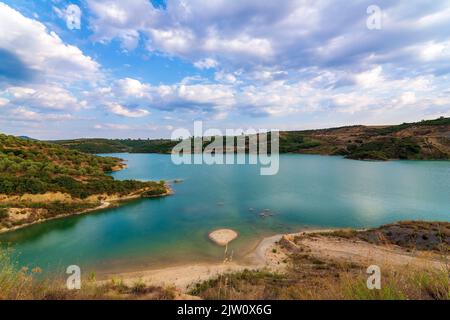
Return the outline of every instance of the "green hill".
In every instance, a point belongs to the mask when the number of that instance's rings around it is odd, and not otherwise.
[[[296,153],[334,155],[341,155],[351,159],[368,160],[408,159],[415,160],[450,160],[450,118],[441,117],[437,119],[391,126],[350,126],[337,128],[299,131],[280,131],[280,153]],[[122,152],[139,153],[163,153],[168,154],[178,142],[169,139],[149,140],[139,139],[135,140],[129,139],[114,140],[102,139],[79,139],[77,140],[51,141],[58,144],[71,149],[92,153],[118,153]]]
[[[88,153],[98,154],[105,153],[121,153],[125,152],[134,153],[170,153],[171,150],[178,142],[167,139],[148,140],[136,139],[78,139],[74,140],[67,140],[49,141],[49,142],[64,146],[64,147]]]
[[[145,182],[129,180],[118,181],[107,175],[107,173],[125,167],[121,159],[110,157],[101,157],[68,149],[58,145],[19,138],[0,134],[0,229],[31,223],[37,220],[47,219],[60,215],[82,211],[99,206],[103,200],[113,197],[117,199],[124,197],[136,196],[143,193],[148,196],[155,196],[167,193],[167,188],[163,182]]]

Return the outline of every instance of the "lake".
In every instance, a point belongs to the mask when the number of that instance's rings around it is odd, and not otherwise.
[[[347,160],[342,158],[311,155],[280,155],[280,172],[273,176],[261,176],[257,165],[173,165],[169,155],[145,154],[115,154],[128,162],[128,168],[112,174],[116,179],[163,180],[183,179],[182,183],[173,184],[174,195],[166,198],[137,200],[120,207],[85,215],[51,221],[0,236],[0,241],[14,247],[19,263],[30,267],[39,266],[47,271],[63,272],[68,265],[79,265],[82,269],[101,273],[157,267],[192,262],[222,261],[224,250],[208,241],[208,232],[218,228],[231,228],[239,232],[239,236],[229,247],[236,261],[240,259],[256,245],[259,240],[268,235],[299,230],[306,227],[372,227],[401,220],[433,220],[450,221],[450,162],[428,161],[406,161],[372,162]],[[270,213],[265,218],[260,213]]]

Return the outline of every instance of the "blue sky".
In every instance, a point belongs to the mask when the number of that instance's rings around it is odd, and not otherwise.
[[[222,129],[259,128],[287,130],[316,128],[355,124],[391,124],[450,115],[450,1],[393,1],[295,0],[273,1],[247,0],[238,1],[222,0],[154,0],[84,0],[76,1],[56,0],[34,1],[24,0],[0,1],[0,131],[10,134],[31,136],[42,139],[76,138],[80,137],[145,138],[170,137],[172,131],[180,127],[191,129],[195,120],[203,120],[205,127]],[[376,28],[368,28],[368,20],[376,23]],[[367,9],[376,4],[376,11]]]

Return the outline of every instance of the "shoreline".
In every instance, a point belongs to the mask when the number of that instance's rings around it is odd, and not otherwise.
[[[108,209],[119,207],[122,205],[126,205],[125,202],[127,202],[139,199],[145,199],[160,198],[169,196],[174,194],[173,189],[168,185],[166,185],[166,192],[162,194],[157,195],[142,197],[142,194],[147,190],[141,190],[136,193],[131,194],[126,196],[111,200],[101,200],[99,206],[91,208],[86,209],[82,211],[72,213],[64,214],[44,219],[40,219],[35,221],[17,226],[7,229],[0,229],[0,235],[6,234],[12,232],[39,224],[45,223],[50,221],[89,214]]]
[[[319,258],[358,264],[364,266],[374,263],[383,266],[394,266],[423,269],[427,268],[440,269],[444,267],[446,262],[441,260],[439,255],[429,251],[411,251],[399,246],[384,244],[375,244],[358,240],[335,237],[332,233],[339,230],[346,230],[341,228],[317,228],[311,229],[305,228],[293,233],[272,235],[262,238],[255,247],[251,250],[239,261],[208,262],[188,263],[177,265],[171,265],[136,271],[114,272],[102,274],[97,282],[103,284],[109,281],[121,281],[125,284],[132,285],[139,282],[151,285],[175,288],[185,293],[194,285],[199,282],[206,281],[227,273],[248,270],[254,271],[264,269],[274,272],[282,273],[287,269],[286,259],[290,253],[303,246],[309,247],[311,255]],[[295,241],[295,237],[302,237],[300,245]],[[358,232],[368,230],[359,228],[353,230]]]
[[[246,270],[256,270],[266,268],[275,271],[282,271],[284,266],[278,264],[277,260],[272,258],[274,254],[270,251],[282,239],[285,234],[274,234],[276,235],[267,236],[259,240],[255,246],[238,261],[209,262],[189,263],[174,265],[170,265],[136,271],[130,270],[122,272],[108,272],[100,275],[99,283],[104,283],[113,280],[120,280],[127,284],[131,284],[141,281],[148,285],[169,286],[173,286],[185,292],[190,285],[213,278],[215,276],[229,272],[236,272]],[[336,229],[302,229],[300,232],[310,233],[319,232],[326,232]]]
[[[173,286],[184,291],[188,289],[190,285],[200,281],[204,281],[224,273],[259,269],[269,267],[276,269],[276,265],[271,265],[266,254],[273,245],[282,238],[283,234],[271,235],[260,240],[257,245],[238,262],[233,261],[211,262],[188,263],[176,265],[171,265],[148,269],[144,270],[106,273],[99,276],[102,278],[97,282],[104,283],[113,280],[120,280],[127,284],[132,284],[138,281],[142,281],[147,284],[162,286]]]

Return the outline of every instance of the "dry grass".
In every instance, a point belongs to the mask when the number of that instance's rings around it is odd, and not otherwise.
[[[303,254],[292,258],[292,268],[284,274],[272,273],[266,270],[240,272],[221,275],[214,279],[197,284],[193,288],[189,294],[197,295],[204,299],[249,300],[259,299],[278,300],[322,300],[326,299],[349,300],[385,300],[389,299],[402,300],[406,299],[421,300],[450,300],[449,274],[448,270],[404,270],[383,268],[381,290],[368,290],[366,282],[368,276],[365,272],[365,268],[351,264],[340,264],[335,262],[319,260],[319,259]]]
[[[102,285],[97,284],[93,275],[88,278],[83,280],[81,290],[68,290],[65,286],[65,277],[44,278],[40,275],[41,271],[39,268],[31,270],[24,268],[19,268],[11,259],[11,252],[7,250],[0,250],[0,300],[87,300],[126,299],[171,300],[175,298],[176,293],[174,288],[163,288],[155,286],[148,286],[139,280],[131,285],[126,285],[121,281],[112,280]]]
[[[324,299],[353,300],[372,300],[400,299],[428,300],[432,299],[445,300],[450,300],[450,287],[449,282],[450,270],[446,253],[442,253],[443,270],[430,267],[402,267],[393,263],[380,265],[382,272],[381,290],[371,290],[367,288],[367,280],[369,276],[366,272],[367,265],[361,265],[346,259],[338,259],[316,255],[309,247],[303,244],[302,239],[312,237],[319,238],[323,235],[315,234],[308,234],[293,237],[294,246],[287,246],[280,242],[280,249],[286,251],[288,255],[288,267],[284,273],[273,273],[267,270],[252,271],[224,274],[214,279],[197,284],[192,288],[191,293],[205,299],[238,299],[251,300],[255,299],[320,300]],[[352,239],[356,234],[350,230],[331,232],[328,236]]]

